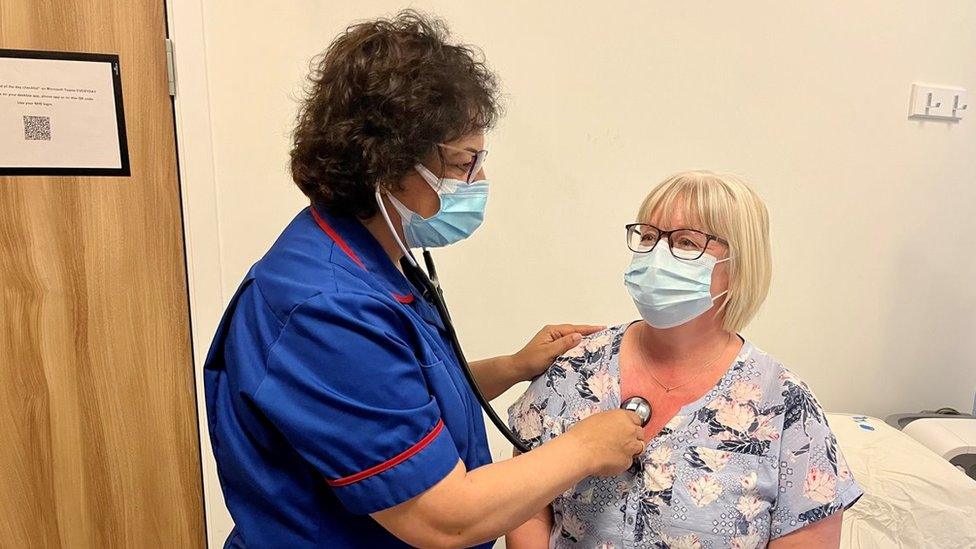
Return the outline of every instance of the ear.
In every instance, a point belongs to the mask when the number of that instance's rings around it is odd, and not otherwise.
[[[382,202],[383,211],[385,211],[394,227],[399,227],[402,221],[400,213],[390,200],[389,195],[395,194],[394,191],[389,190],[386,186],[381,186],[380,199]],[[374,218],[382,219],[384,214],[380,211],[378,211]]]
[[[437,145],[433,145],[426,155],[418,162],[421,164],[439,178],[442,177],[445,167],[443,157],[440,153],[439,149]],[[413,174],[417,172],[412,169]]]

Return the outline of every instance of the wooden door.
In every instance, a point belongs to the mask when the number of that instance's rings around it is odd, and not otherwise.
[[[172,104],[167,85],[164,0],[0,0],[0,48],[119,53],[132,177],[0,177],[0,547],[201,547],[204,541],[200,461],[189,334],[189,316]]]

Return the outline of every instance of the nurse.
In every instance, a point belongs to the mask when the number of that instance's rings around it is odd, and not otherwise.
[[[443,25],[407,11],[396,17],[353,25],[336,39],[315,66],[295,130],[291,161],[293,180],[310,200],[262,259],[251,268],[228,307],[206,360],[205,381],[210,434],[226,503],[237,525],[225,543],[231,547],[441,547],[484,546],[537,513],[558,495],[586,477],[615,475],[626,469],[645,445],[636,414],[618,409],[591,416],[560,437],[524,455],[492,465],[480,408],[460,369],[437,314],[398,268],[408,247],[440,247],[466,238],[481,224],[488,191],[484,168],[484,133],[497,118],[495,78],[469,47],[449,44]],[[535,377],[597,327],[561,325],[546,327],[515,355],[474,362],[471,369],[489,399],[518,382]]]

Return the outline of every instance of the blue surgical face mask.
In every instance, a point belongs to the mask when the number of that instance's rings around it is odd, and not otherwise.
[[[662,329],[675,327],[688,322],[712,308],[715,300],[728,292],[723,292],[715,297],[711,296],[711,279],[714,266],[731,258],[719,260],[707,253],[695,260],[682,260],[674,257],[668,247],[668,242],[660,242],[651,252],[635,254],[631,263],[624,276],[625,285],[643,319],[651,326]]]
[[[407,246],[413,248],[422,247],[427,248],[442,247],[467,238],[477,230],[483,222],[488,196],[488,181],[484,179],[470,183],[450,178],[439,178],[419,163],[415,168],[424,179],[439,196],[440,210],[428,219],[409,209],[394,197],[389,194],[390,201],[400,214]]]

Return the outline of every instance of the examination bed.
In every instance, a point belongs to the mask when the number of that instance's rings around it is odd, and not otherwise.
[[[864,490],[864,495],[844,516],[841,547],[862,549],[899,547],[910,548],[976,548],[976,483],[945,460],[905,434],[893,428],[877,418],[844,414],[828,414],[828,420],[855,478]]]

